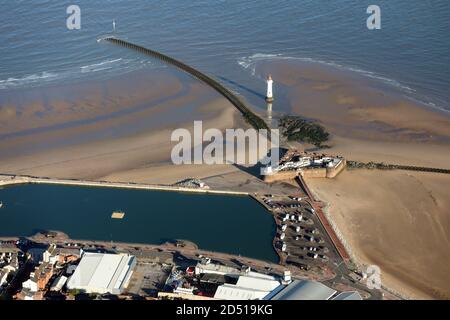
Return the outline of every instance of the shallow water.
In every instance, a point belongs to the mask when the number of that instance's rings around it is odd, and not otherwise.
[[[0,11],[0,91],[65,82],[80,81],[87,79],[103,79],[145,68],[160,68],[161,64],[137,53],[96,41],[97,37],[112,33],[112,20],[116,19],[116,35],[176,57],[218,78],[225,84],[245,96],[256,99],[251,91],[264,92],[264,82],[252,73],[252,66],[255,61],[267,59],[293,58],[309,61],[317,61],[355,71],[396,88],[402,93],[434,106],[449,110],[450,56],[450,43],[448,36],[450,29],[450,2],[443,0],[430,2],[417,0],[373,1],[348,0],[321,2],[309,0],[301,1],[243,1],[233,0],[211,1],[203,0],[183,2],[173,0],[163,1],[93,1],[81,0],[77,2],[81,9],[81,30],[66,30],[66,8],[72,1],[6,1]],[[366,28],[366,10],[369,4],[378,4],[382,11],[382,30],[370,31]]]

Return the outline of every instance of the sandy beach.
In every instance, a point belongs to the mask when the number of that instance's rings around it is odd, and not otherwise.
[[[203,178],[211,187],[252,192],[295,193],[295,188],[287,184],[265,185],[247,169],[231,165],[173,165],[170,159],[171,148],[176,144],[170,141],[171,132],[178,127],[192,130],[194,120],[203,120],[203,128],[249,128],[235,108],[213,90],[184,74],[167,69],[138,72],[99,83],[57,86],[43,90],[26,89],[18,100],[16,92],[0,98],[0,173],[59,178],[69,178],[162,184],[171,184],[189,177]],[[358,265],[376,264],[381,268],[383,285],[411,298],[450,298],[450,279],[447,274],[450,263],[450,228],[449,203],[450,176],[400,171],[380,171],[355,170],[344,172],[333,180],[307,180],[308,184],[318,198],[328,204],[327,211],[347,243]],[[274,102],[274,114],[291,113],[318,120],[331,132],[328,153],[342,155],[351,160],[384,162],[388,163],[449,168],[450,148],[450,118],[437,111],[429,109],[403,97],[394,90],[357,75],[314,64],[281,61],[257,65],[260,74],[272,73],[277,85],[287,95]],[[281,113],[276,103],[287,103]]]
[[[450,299],[450,279],[448,269],[450,262],[450,203],[448,197],[450,189],[450,176],[438,174],[398,171],[360,170],[345,171],[334,180],[309,179],[307,182],[317,197],[328,204],[327,211],[350,248],[353,256],[360,265],[376,264],[381,268],[383,285],[407,297],[426,299]],[[427,108],[404,97],[393,89],[356,74],[313,63],[288,63],[283,61],[262,64],[258,69],[262,74],[270,71],[276,80],[288,94],[289,112],[317,120],[325,126],[332,136],[326,153],[342,155],[351,160],[368,161],[446,168],[450,169],[450,118],[438,110]]]
[[[113,79],[103,83],[86,84],[76,86],[70,89],[65,87],[45,89],[45,93],[39,90],[31,90],[25,93],[24,98],[14,105],[14,98],[4,97],[0,115],[0,148],[3,152],[0,156],[0,172],[48,177],[94,179],[116,181],[129,181],[153,183],[172,183],[190,177],[203,177],[239,170],[230,165],[220,165],[216,166],[198,165],[174,166],[170,160],[171,149],[177,143],[170,140],[172,131],[177,128],[186,128],[192,131],[193,120],[203,120],[203,129],[246,127],[237,110],[216,92],[189,76],[173,70],[157,70],[159,71],[135,73],[126,79]],[[67,100],[60,100],[62,92],[68,92]]]
[[[373,264],[380,266],[382,280],[384,285],[409,297],[424,299],[450,299],[450,287],[448,269],[450,262],[450,223],[448,190],[450,189],[450,176],[430,173],[415,173],[403,171],[382,172],[371,170],[353,170],[344,172],[334,181],[311,179],[307,181],[318,197],[329,204],[328,211],[346,240],[356,260],[366,265]]]

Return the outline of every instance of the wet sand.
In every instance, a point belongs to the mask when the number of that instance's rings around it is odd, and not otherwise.
[[[287,99],[281,97],[281,105],[277,105],[277,99],[273,105],[274,112],[288,112],[298,114],[308,118],[319,120],[333,136],[371,141],[387,141],[442,144],[448,145],[450,141],[450,113],[444,113],[436,109],[426,108],[422,105],[406,98],[396,89],[353,72],[347,72],[327,66],[315,63],[300,63],[272,62],[260,66],[259,72],[263,74],[271,72],[276,84],[286,93]]]
[[[250,187],[252,176],[231,165],[192,165],[174,166],[169,159],[173,143],[169,141],[173,129],[182,127],[191,128],[194,120],[204,120],[204,128],[226,128],[247,127],[234,107],[216,93],[188,76],[167,70],[138,73],[99,83],[28,90],[19,94],[3,95],[0,99],[0,173],[25,174],[47,177],[139,182],[168,184],[190,177],[205,178],[212,185],[224,185],[253,191],[255,184]],[[428,298],[449,298],[450,281],[446,270],[449,263],[449,211],[448,192],[450,188],[448,177],[434,174],[411,173],[396,171],[374,171],[359,170],[343,173],[335,180],[312,180],[307,182],[320,199],[330,204],[329,213],[350,246],[359,264],[378,264],[382,270],[383,284],[410,297]],[[428,110],[398,95],[394,91],[354,75],[312,64],[277,62],[259,66],[258,73],[272,73],[276,84],[287,96],[275,100],[273,108],[275,113],[282,108],[276,104],[286,104],[285,111],[316,119],[325,125],[332,135],[329,152],[343,155],[351,160],[372,161],[449,168],[450,148],[450,120],[438,112]]]
[[[422,173],[399,171],[382,172],[375,170],[352,170],[342,173],[333,181],[311,179],[307,182],[317,196],[329,204],[327,210],[343,235],[355,259],[366,265],[374,264],[380,266],[382,283],[386,286],[409,297],[424,299],[450,299],[450,280],[449,276],[450,256],[450,200],[447,193],[450,189],[450,176],[431,173]]]
[[[6,173],[61,178],[74,178],[155,183],[172,183],[185,178],[219,174],[238,170],[230,165],[216,166],[174,166],[170,160],[171,149],[177,143],[170,141],[172,131],[177,128],[187,128],[192,130],[194,120],[204,120],[203,127],[220,129],[246,126],[233,106],[213,90],[184,74],[169,69],[149,72],[135,73],[124,78],[110,80],[103,83],[98,83],[42,89],[28,89],[20,99],[15,95],[3,97],[0,115],[0,173]]]
[[[353,170],[343,173],[333,180],[308,179],[307,183],[319,199],[329,204],[328,212],[351,251],[358,264],[363,265],[377,264],[381,269],[383,285],[409,297],[420,298],[450,299],[450,204],[448,196],[450,189],[450,176],[432,173],[422,173],[401,171]],[[331,134],[330,148],[324,152],[343,155],[349,160],[369,161],[445,168],[450,169],[450,118],[442,112],[425,107],[406,98],[390,87],[358,75],[318,64],[280,61],[260,65],[258,71],[262,74],[271,72],[275,81],[286,94],[288,107],[284,111],[315,119],[322,123]],[[278,110],[275,102],[273,108]]]

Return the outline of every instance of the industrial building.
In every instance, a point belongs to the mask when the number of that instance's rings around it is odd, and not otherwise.
[[[74,273],[67,282],[67,290],[77,289],[87,293],[93,293],[106,294],[104,293],[118,294],[122,293],[127,286],[136,263],[135,257],[125,254],[114,254],[92,253],[86,252],[83,255],[79,264]]]
[[[195,274],[199,275],[200,274],[216,274],[220,275],[239,274],[243,271],[239,269],[223,265],[210,263],[210,259],[203,259],[206,261],[199,262],[195,267]]]
[[[340,293],[336,290],[329,287],[319,282],[310,280],[292,280],[291,273],[288,269],[285,271],[283,276],[274,276],[253,271],[247,265],[240,268],[211,263],[211,259],[204,259],[195,266],[195,275],[193,271],[194,267],[187,268],[186,272],[187,278],[196,277],[197,281],[189,281],[183,280],[183,272],[177,271],[171,274],[167,283],[174,284],[172,298],[194,299],[200,290],[200,296],[223,300],[362,300],[361,295],[355,291],[344,292]],[[200,283],[204,285],[199,287]]]
[[[203,261],[198,263],[195,268],[195,274],[204,282],[215,283],[220,284],[215,291],[213,298],[224,300],[261,300],[267,296],[275,290],[280,290],[283,286],[279,278],[268,275],[252,271],[250,267],[244,266],[240,269],[222,265],[210,263],[210,259],[203,259]]]
[[[226,283],[218,287],[214,296],[215,299],[230,300],[261,300],[278,288],[282,288],[280,281],[273,277],[254,272],[250,272],[246,275],[240,275],[237,280],[236,284]]]
[[[274,296],[271,300],[329,300],[337,291],[328,287],[323,284],[319,282],[307,280],[295,280]]]
[[[332,299],[334,300],[363,300],[363,299],[360,294],[356,291],[350,291],[346,292],[342,292]]]

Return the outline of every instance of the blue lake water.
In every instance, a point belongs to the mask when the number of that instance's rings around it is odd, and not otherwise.
[[[29,236],[43,230],[56,230],[64,232],[74,239],[87,239],[108,241],[156,244],[175,239],[185,239],[194,242],[202,249],[237,254],[274,262],[279,261],[271,243],[276,229],[273,217],[257,202],[249,197],[239,196],[207,195],[156,191],[47,185],[35,185],[31,184],[9,187],[0,189],[0,200],[5,204],[0,210],[0,237],[15,236]],[[125,211],[124,219],[112,219],[111,214],[116,210]]]
[[[0,92],[25,87],[94,79],[101,79],[145,68],[162,67],[159,63],[131,51],[96,42],[96,37],[112,33],[112,19],[116,20],[116,35],[176,57],[218,78],[244,96],[250,94],[240,89],[239,85],[261,92],[264,85],[261,80],[252,75],[247,66],[254,60],[290,57],[336,64],[390,84],[406,94],[434,106],[449,110],[450,56],[450,2],[446,0],[427,1],[415,0],[396,0],[284,1],[199,0],[195,1],[129,1],[119,0],[97,1],[80,0],[75,2],[81,7],[81,30],[67,30],[66,25],[66,8],[74,1],[3,1],[0,10]],[[381,7],[382,30],[370,31],[366,28],[367,7],[374,3]]]

